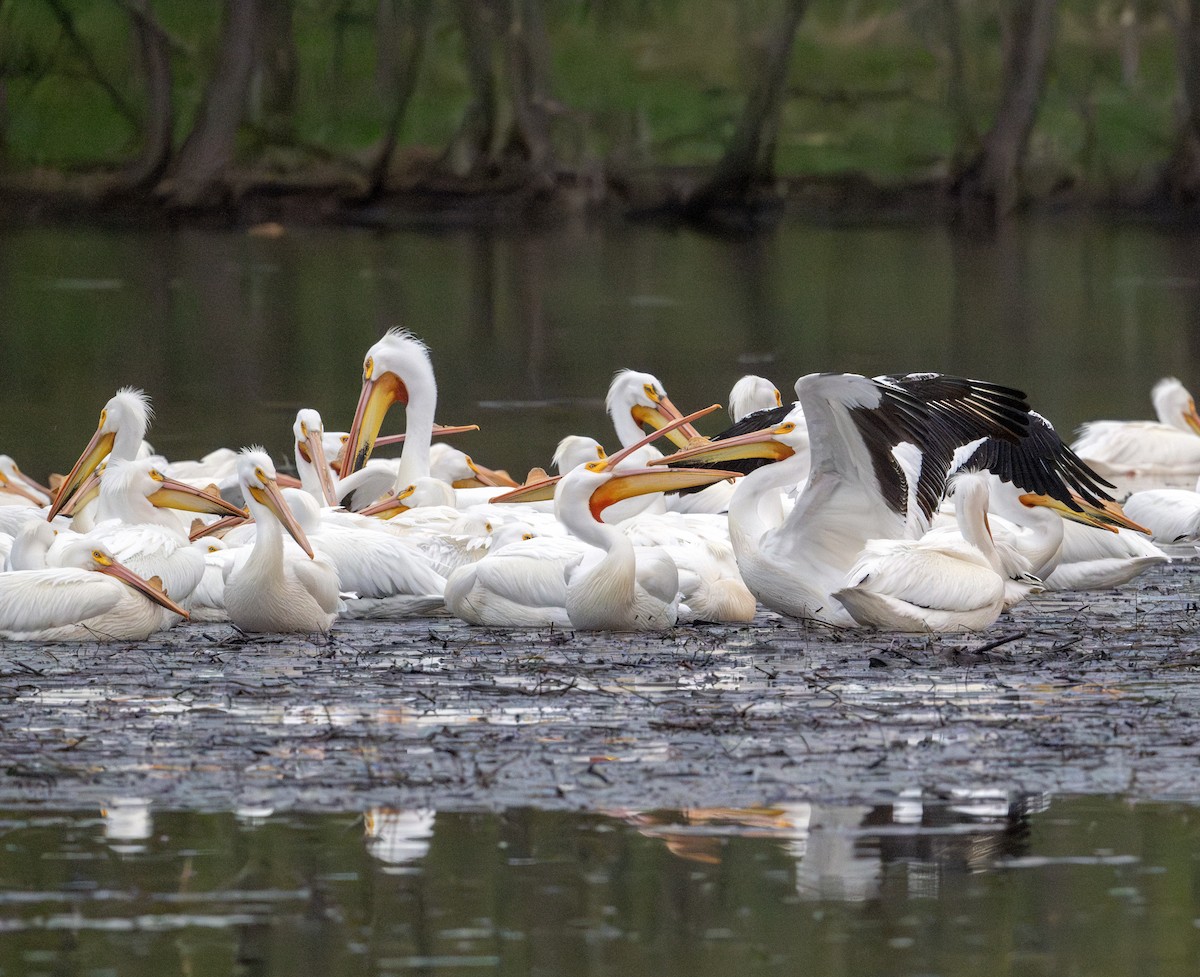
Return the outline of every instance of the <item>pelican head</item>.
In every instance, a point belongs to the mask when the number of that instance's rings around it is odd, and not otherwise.
[[[610,460],[596,460],[577,467],[568,472],[558,481],[555,493],[555,514],[564,524],[571,526],[569,510],[578,510],[584,503],[595,522],[602,522],[603,510],[615,503],[635,496],[709,485],[722,480],[739,477],[740,473],[713,469],[686,469],[646,468],[623,471],[615,471]]]
[[[325,448],[325,437],[321,415],[314,409],[302,408],[297,414],[293,428],[297,469],[300,473],[302,483],[306,482],[305,475],[311,472],[315,479],[326,506],[338,506],[332,474]]]
[[[115,460],[127,460],[136,457],[152,415],[149,399],[142,390],[126,387],[119,390],[102,409],[96,431],[69,474],[60,485],[47,517],[52,520],[105,457],[112,454]]]
[[[630,370],[622,370],[615,374],[606,396],[606,409],[623,444],[628,444],[641,439],[644,424],[656,430],[661,429],[683,416],[667,396],[664,387],[654,375]],[[693,440],[703,437],[691,424],[685,424],[663,434],[680,448],[687,447]]]
[[[1163,423],[1175,428],[1200,434],[1200,418],[1193,397],[1178,379],[1171,376],[1160,380],[1153,388],[1151,397],[1158,419]]]
[[[594,438],[578,435],[566,435],[558,444],[552,460],[554,465],[561,475],[582,464],[607,458],[604,449]]]
[[[277,482],[276,470],[268,454],[260,447],[244,448],[238,460],[238,476],[245,500],[256,523],[261,525],[277,519],[311,559],[315,555],[305,533],[284,498]]]
[[[736,423],[749,414],[782,406],[780,391],[768,379],[755,375],[745,375],[736,382],[730,392],[728,410],[731,420]]]
[[[150,459],[108,462],[103,468],[98,489],[100,500],[99,519],[117,518],[130,523],[156,521],[149,507],[228,516],[245,516],[242,510],[227,502],[214,492],[206,491],[164,475]]]
[[[190,613],[170,599],[163,589],[160,580],[156,577],[146,580],[118,562],[104,545],[82,538],[73,542],[64,548],[60,564],[65,568],[75,568],[103,573],[120,581],[171,612],[188,619]]]
[[[363,379],[360,397],[349,435],[341,473],[345,477],[360,469],[369,457],[388,409],[396,402],[406,406],[415,399],[426,405],[431,414],[436,402],[436,384],[428,348],[404,330],[392,329],[367,351],[363,366]]]
[[[6,491],[24,497],[40,507],[50,504],[51,494],[49,490],[24,474],[10,456],[3,454],[0,458],[0,486]]]

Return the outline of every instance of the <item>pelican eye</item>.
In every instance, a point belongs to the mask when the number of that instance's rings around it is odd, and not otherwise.
[[[585,467],[590,471],[597,473],[603,473],[606,469],[606,462],[597,460],[597,461],[587,463]]]
[[[365,381],[371,380],[373,376],[374,368],[373,358],[369,357],[364,362],[363,376]]]
[[[258,467],[255,471],[255,475],[257,479],[265,485],[268,481],[268,477],[262,468]]]
[[[485,530],[490,534],[493,530],[493,525],[488,521],[485,525]]]
[[[786,422],[778,427],[775,432],[777,434],[787,434],[793,432],[796,426],[794,422]]]
[[[161,482],[165,480],[163,474],[156,469],[151,469],[148,473],[150,478],[157,482]]]
[[[401,492],[396,495],[397,501],[401,501],[410,497],[415,493],[416,487],[415,485],[410,485]]]
[[[98,564],[102,566],[110,566],[112,561],[102,550],[97,549],[92,551],[92,559]]]
[[[214,553],[219,551],[219,547],[215,546],[216,545],[212,545],[208,547],[208,553]]]
[[[521,538],[523,540],[529,540],[535,538],[533,533],[524,533]]]
[[[661,398],[653,384],[645,384],[643,388],[646,395],[653,403],[657,404]]]
[[[349,439],[348,434],[343,434],[340,438],[341,444],[345,445]]]

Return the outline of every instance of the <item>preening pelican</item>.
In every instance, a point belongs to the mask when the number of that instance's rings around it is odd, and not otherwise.
[[[1072,446],[1078,455],[1104,476],[1139,476],[1172,480],[1179,478],[1189,485],[1200,472],[1200,418],[1193,399],[1177,378],[1169,377],[1159,381],[1152,390],[1152,400],[1158,421],[1092,421],[1081,426],[1079,436]]]
[[[991,626],[1005,607],[1007,574],[994,543],[988,523],[988,475],[964,474],[955,478],[954,494],[958,533],[954,535],[928,534],[918,540],[906,539],[869,540],[846,576],[844,585],[833,593],[859,625],[883,629],[916,632],[979,631]],[[1028,573],[1023,578],[1025,594],[1042,589],[1040,580]]]
[[[226,581],[224,598],[230,621],[244,632],[305,633],[328,632],[341,605],[336,571],[327,561],[313,558],[313,550],[280,492],[271,458],[261,448],[249,448],[242,451],[238,466],[239,483],[256,525],[255,541],[249,557],[230,573]],[[285,559],[282,534],[285,528],[310,559]]]
[[[103,460],[107,457],[112,461],[128,461],[137,458],[152,414],[148,397],[140,390],[130,387],[119,389],[102,410],[96,431],[70,472],[60,485],[47,515],[47,519],[53,519]]]
[[[1065,523],[1063,545],[1058,566],[1043,579],[1047,590],[1102,590],[1120,586],[1154,566],[1169,562],[1169,557],[1142,534],[1126,529],[1113,533],[1073,523]]]
[[[736,424],[749,415],[763,411],[781,407],[783,402],[779,391],[768,379],[755,375],[745,375],[735,383],[730,392],[727,410],[732,421]]]
[[[63,549],[60,568],[0,573],[0,636],[14,640],[67,641],[143,640],[161,628],[161,608],[185,618],[188,612],[169,598],[156,580],[146,581],[116,561],[104,546],[80,538]]]

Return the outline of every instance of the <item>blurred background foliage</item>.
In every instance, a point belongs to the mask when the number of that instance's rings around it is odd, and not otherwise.
[[[501,36],[519,22],[545,31],[529,31],[537,72],[532,99],[546,114],[554,172],[604,185],[646,173],[715,166],[730,146],[746,102],[789,7],[799,13],[766,178],[857,177],[885,186],[955,180],[968,170],[996,119],[1005,81],[1005,50],[1012,46],[1021,7],[1037,7],[1037,0],[558,0],[241,0],[267,19],[248,80],[231,164],[261,180],[360,179],[396,114],[396,148],[386,156],[388,182],[432,161],[460,176],[473,170],[455,159],[456,145],[480,96],[465,40],[471,18],[490,18]],[[195,129],[208,86],[222,71],[223,24],[232,8],[222,4],[136,0],[0,0],[0,157],[6,181],[119,168],[138,154],[146,138],[148,107],[145,56],[133,26],[138,14],[150,17],[169,45],[172,144],[176,153]],[[1066,188],[1121,199],[1154,192],[1186,134],[1185,74],[1193,0],[1042,0],[1055,21],[1050,61],[1022,161],[1023,187],[1035,196]],[[513,76],[512,52],[502,45],[491,50],[498,77]],[[407,99],[397,108],[398,58],[414,71]],[[523,103],[499,98],[501,129]]]

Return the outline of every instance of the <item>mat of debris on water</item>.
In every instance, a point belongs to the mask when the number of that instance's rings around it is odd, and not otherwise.
[[[185,625],[142,644],[0,645],[0,805],[78,806],[137,796],[171,809],[361,809],[368,805],[462,809],[532,805],[552,808],[750,806],[792,797],[838,801],[886,796],[902,790],[994,789],[1122,794],[1137,798],[1200,800],[1200,633],[1197,615],[1197,564],[1163,566],[1120,590],[1099,594],[1047,594],[1021,605],[982,635],[922,636],[833,631],[761,613],[752,626],[682,627],[664,634],[627,635],[476,629],[446,618],[379,623],[341,622],[326,641],[242,636],[226,625]]]

